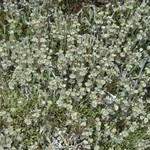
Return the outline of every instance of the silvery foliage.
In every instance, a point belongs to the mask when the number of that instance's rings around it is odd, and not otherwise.
[[[133,1],[128,1],[123,4],[119,3],[115,6],[108,3],[103,9],[90,5],[86,14],[84,14],[84,9],[79,11],[79,13],[68,16],[63,14],[60,8],[46,4],[46,0],[40,5],[33,3],[24,3],[20,10],[17,5],[7,1],[5,5],[5,10],[8,14],[9,30],[9,39],[1,41],[0,51],[1,67],[7,80],[8,84],[9,93],[18,92],[20,96],[14,94],[6,96],[5,105],[11,108],[7,111],[0,111],[0,116],[9,125],[2,129],[0,137],[1,144],[3,148],[12,149],[34,149],[43,144],[43,149],[48,149],[52,146],[57,149],[102,149],[104,144],[109,148],[118,148],[125,144],[130,145],[131,134],[136,134],[141,128],[145,129],[143,135],[148,135],[147,128],[150,117],[147,113],[147,106],[148,102],[142,99],[145,92],[144,88],[148,82],[149,66],[149,52],[150,54],[149,44],[150,18],[149,19],[150,8],[144,0],[141,5]],[[138,76],[145,57],[148,61],[138,81],[138,86],[133,90],[135,81]],[[65,116],[65,120],[57,123],[58,116],[55,116],[55,109],[51,109],[54,105],[59,110],[64,110],[64,112],[57,115]],[[142,147],[136,143],[147,143],[146,139],[142,138],[132,144],[135,149]],[[23,32],[22,32],[21,20],[27,27],[25,35],[21,36]],[[20,109],[28,106],[25,115]],[[26,141],[33,133],[34,137],[29,140],[27,146]],[[4,85],[2,82],[0,90],[4,91]],[[129,95],[132,95],[132,101],[128,101]],[[15,114],[19,120],[13,121]],[[36,102],[34,107],[32,101]],[[31,132],[24,131],[25,128]],[[17,121],[20,127],[16,126]],[[17,111],[21,114],[16,115]],[[28,10],[25,14],[24,10]],[[18,33],[18,38],[15,37]],[[19,110],[15,107],[19,107]]]

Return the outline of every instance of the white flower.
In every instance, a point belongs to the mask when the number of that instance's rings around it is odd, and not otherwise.
[[[116,133],[117,130],[115,128],[111,131],[114,133]]]
[[[132,126],[128,129],[132,132],[136,131],[134,130],[136,129]]]
[[[31,125],[32,122],[31,119],[27,118],[26,117],[24,121],[26,125]]]
[[[89,141],[85,140],[84,139],[83,144],[87,145],[89,143],[87,142]]]
[[[79,113],[75,112],[71,114],[71,116],[73,120],[77,120],[77,116],[78,114]]]
[[[123,131],[122,133],[123,137],[126,137],[130,134],[126,131]]]
[[[115,104],[114,107],[115,110],[117,111],[119,109],[118,105]]]
[[[94,150],[99,150],[100,147],[97,145],[94,147]]]
[[[148,118],[144,118],[144,122],[145,124],[148,123],[149,119]]]
[[[137,37],[138,40],[142,40],[142,35],[140,34],[138,34]]]
[[[150,50],[150,46],[147,46],[147,49]]]
[[[82,122],[81,125],[82,126],[86,126],[86,122]]]
[[[74,79],[76,76],[74,74],[70,74],[69,78],[70,77],[72,79]]]
[[[40,41],[41,42],[43,43],[47,41],[46,40],[45,38],[41,38]]]
[[[107,115],[109,114],[108,110],[103,108],[101,112],[102,112],[103,117],[109,116]]]
[[[97,107],[98,104],[96,100],[93,100],[91,105],[94,107]]]

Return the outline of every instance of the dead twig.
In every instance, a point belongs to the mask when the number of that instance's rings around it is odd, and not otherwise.
[[[147,62],[148,62],[148,58],[145,58],[143,62],[143,64],[138,75],[135,79],[135,80],[132,90],[133,92],[136,88],[138,83],[144,69]],[[130,102],[132,100],[133,94],[131,94],[130,96],[129,94],[128,101]]]

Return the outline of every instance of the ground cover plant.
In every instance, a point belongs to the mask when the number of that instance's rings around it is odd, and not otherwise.
[[[150,8],[149,1],[131,1],[127,0],[113,1],[109,1],[106,3],[100,3],[86,1],[83,3],[75,1],[53,1],[49,0],[25,2],[24,1],[1,1],[0,14],[0,149],[13,150],[119,150],[125,149],[130,150],[148,150],[150,147],[150,128],[149,124],[150,116],[150,98],[149,94],[150,60]]]

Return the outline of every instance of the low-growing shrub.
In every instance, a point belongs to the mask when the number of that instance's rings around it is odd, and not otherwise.
[[[150,117],[149,110],[149,97],[145,97],[146,87],[149,80],[150,70],[150,64],[149,60],[150,48],[149,42],[150,36],[150,7],[146,0],[141,3],[134,1],[117,2],[113,4],[109,3],[101,7],[89,4],[81,7],[76,13],[70,14],[64,13],[63,8],[55,3],[46,1],[40,2],[17,3],[5,2],[1,8],[1,13],[5,13],[5,22],[1,31],[0,52],[0,90],[0,130],[0,148],[15,150],[34,149],[52,150],[50,149],[79,150],[85,149],[89,150],[136,149],[142,150],[150,148],[149,135],[149,121]]]

